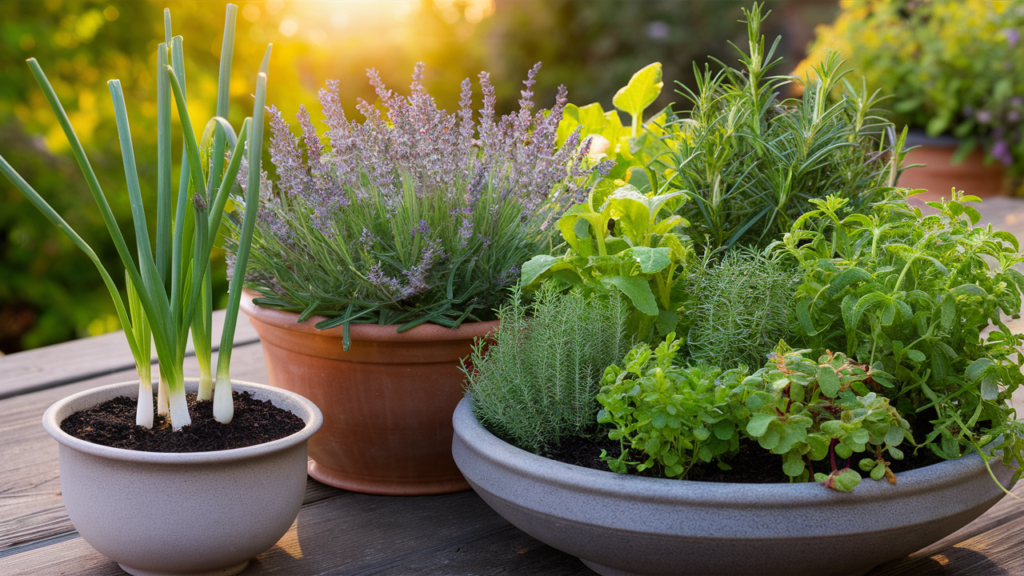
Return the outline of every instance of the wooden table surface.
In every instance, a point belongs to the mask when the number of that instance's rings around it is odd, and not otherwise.
[[[392,497],[365,495],[332,488],[309,478],[304,502],[296,521],[282,539],[252,562],[242,575],[282,574],[419,575],[473,574],[593,574],[578,559],[538,542],[499,517],[474,492],[422,497]],[[0,575],[76,574],[103,575],[124,574],[117,565],[91,548],[74,530],[63,507],[57,460],[57,444],[41,429],[41,415],[53,402],[70,394],[101,385],[137,379],[123,334],[115,333],[0,357]],[[874,569],[870,575],[1024,575],[1024,501],[1005,498],[983,516],[951,536],[907,558]],[[232,365],[235,379],[268,382],[259,341],[244,315],[239,322]],[[981,205],[985,220],[1018,234],[1024,233],[1024,201],[997,198]],[[199,375],[194,357],[186,361],[186,377]],[[1013,492],[1024,497],[1024,481]],[[214,343],[219,342],[219,327],[215,327]]]

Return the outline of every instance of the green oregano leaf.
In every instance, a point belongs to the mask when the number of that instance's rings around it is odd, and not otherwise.
[[[826,365],[817,367],[816,377],[819,387],[824,395],[830,398],[834,398],[838,393],[841,387],[841,383],[839,378],[835,371],[830,366]]]

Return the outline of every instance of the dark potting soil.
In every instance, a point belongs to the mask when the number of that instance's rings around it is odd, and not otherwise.
[[[789,478],[782,470],[782,457],[764,449],[755,441],[743,438],[739,444],[739,451],[723,461],[732,468],[724,471],[714,462],[696,465],[688,472],[685,479],[693,481],[758,484],[789,483]],[[550,447],[543,455],[557,461],[602,471],[609,471],[609,467],[600,457],[603,449],[610,458],[617,458],[621,452],[619,440],[608,440],[606,430],[597,434],[598,438],[571,437],[564,440],[557,446]],[[921,448],[915,455],[911,446],[906,442],[899,447],[904,451],[904,460],[887,459],[893,472],[898,473],[938,463],[944,460],[927,448]],[[924,440],[931,428],[930,418],[924,415],[911,422],[912,434],[916,441]],[[825,460],[812,462],[813,472],[830,473],[832,468],[827,457]],[[630,469],[629,474],[647,477],[664,477],[656,467],[640,472]],[[857,471],[859,459],[870,456],[855,454],[848,464]],[[646,461],[646,456],[634,450],[630,460],[641,462]],[[837,467],[842,468],[846,466],[846,461],[837,458]],[[866,473],[860,473],[866,478]]]
[[[221,424],[212,417],[212,401],[196,401],[196,394],[187,394],[186,398],[192,423],[174,432],[167,417],[154,415],[153,429],[136,426],[137,400],[124,396],[117,397],[88,410],[74,413],[59,424],[63,431],[77,438],[100,445],[139,451],[173,453],[204,452],[239,448],[261,444],[286,437],[304,428],[305,422],[293,413],[275,406],[268,401],[258,400],[246,392],[234,392],[234,415],[230,424]]]

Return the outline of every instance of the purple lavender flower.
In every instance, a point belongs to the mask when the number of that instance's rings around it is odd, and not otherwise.
[[[1007,166],[1013,165],[1013,158],[1008,145],[1004,140],[998,140],[992,147],[990,152],[992,156]]]
[[[975,113],[975,119],[981,124],[987,124],[991,121],[992,117],[992,113],[987,110],[977,110]]]
[[[439,278],[450,278],[453,266],[460,265],[458,280],[480,288],[466,300],[488,308],[501,303],[496,287],[515,282],[519,266],[556,232],[551,224],[576,200],[594,171],[587,156],[591,141],[581,144],[580,132],[573,132],[562,147],[557,146],[557,129],[569,96],[562,85],[550,110],[537,110],[534,91],[540,64],[528,71],[517,111],[499,118],[496,113],[496,91],[485,71],[478,76],[482,99],[478,115],[473,108],[473,86],[469,79],[461,82],[458,108],[453,114],[439,108],[423,84],[427,72],[422,62],[415,67],[408,93],[388,90],[376,69],[367,70],[367,77],[376,94],[376,103],[357,100],[358,120],[346,117],[335,80],[318,92],[327,130],[322,141],[303,106],[297,116],[300,133],[296,138],[278,110],[270,107],[271,158],[277,169],[276,187],[264,179],[261,185],[261,209],[257,225],[259,249],[271,251],[260,260],[277,265],[272,275],[257,269],[253,274],[306,307],[301,298],[337,294],[336,301],[364,306],[379,303],[403,310],[428,309],[447,297]],[[418,251],[410,254],[408,237],[393,225],[394,221],[416,223],[409,232]],[[596,168],[607,171],[614,165],[608,160]]]
[[[429,224],[424,220],[420,220],[419,225],[411,231],[411,235],[414,236],[419,233],[424,236],[428,234],[430,230]]]
[[[1019,34],[1016,30],[1012,29],[1007,29],[1003,31],[1006,38],[1008,45],[1012,47],[1016,46],[1020,38]]]

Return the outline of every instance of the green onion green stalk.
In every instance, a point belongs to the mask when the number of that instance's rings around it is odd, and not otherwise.
[[[152,427],[151,345],[156,347],[160,379],[158,413],[167,414],[175,431],[191,423],[185,398],[183,365],[190,328],[204,378],[200,388],[200,398],[211,398],[211,323],[210,253],[246,148],[258,183],[249,189],[258,192],[263,116],[270,47],[260,68],[255,99],[256,125],[247,117],[237,134],[226,119],[236,7],[228,4],[218,92],[217,115],[207,123],[201,149],[186,106],[182,36],[171,36],[170,11],[165,11],[166,42],[160,44],[157,55],[158,175],[155,246],[151,245],[123,93],[118,79],[107,82],[113,103],[135,232],[137,260],[132,256],[77,135],[46,76],[34,58],[27,63],[60,122],[124,266],[128,309],[111,277],[89,244],[0,156],[0,171],[59,229],[89,257],[98,270],[112,298],[135,362],[140,379],[137,425]],[[220,422],[230,422],[232,413],[229,374],[230,354],[237,314],[246,259],[239,253],[231,288],[219,360],[215,407]],[[184,135],[181,176],[176,197],[172,197],[171,166],[171,103],[172,96]],[[246,198],[245,222],[251,233],[239,239],[247,252],[258,204],[251,192]],[[225,168],[225,149],[230,145],[232,152]]]

